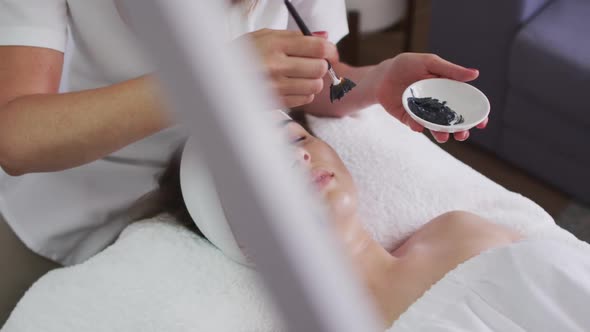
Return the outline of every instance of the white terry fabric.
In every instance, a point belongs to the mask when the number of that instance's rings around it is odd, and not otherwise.
[[[529,240],[503,248],[493,249],[467,261],[449,273],[406,311],[394,325],[390,332],[421,331],[489,331],[514,332],[537,331],[576,331],[581,332],[590,330],[590,315],[588,315],[588,302],[590,298],[590,248],[580,249],[565,243],[548,240]]]
[[[50,272],[34,285],[19,303],[0,332],[42,331],[47,332],[134,332],[245,331],[258,332],[283,330],[275,319],[276,313],[265,296],[253,271],[228,259],[206,241],[187,231],[184,227],[161,221],[152,221],[130,225],[116,243],[84,263]]]
[[[175,147],[185,138],[184,130],[176,127],[165,130],[126,147],[107,158],[76,168],[59,172],[31,174],[12,178],[0,170],[0,210],[16,233],[28,247],[39,254],[67,265],[83,261],[112,243],[133,218],[133,213],[142,206],[137,200],[156,187],[155,178],[163,169]],[[60,90],[65,92],[91,89],[111,85],[153,72],[153,67],[118,10],[114,0],[1,0],[0,5],[0,45],[12,45],[50,48],[65,53],[66,63]],[[259,0],[255,9],[243,20],[243,8],[228,9],[226,31],[212,32],[222,39],[230,40],[248,32],[264,28],[298,30],[281,1],[271,0]],[[348,33],[344,0],[292,0],[312,30],[324,30],[329,32],[330,40],[336,42]]]
[[[507,190],[456,159],[433,143],[424,135],[415,133],[389,115],[379,106],[373,106],[355,116],[337,119],[310,118],[310,126],[336,150],[350,171],[359,189],[360,213],[367,229],[385,248],[391,249],[398,246],[407,237],[428,221],[446,212],[456,210],[470,211],[497,223],[510,226],[533,238],[552,237],[572,241],[574,236],[555,225],[551,217],[540,207],[524,196]]]
[[[130,226],[115,244],[86,263],[49,273],[34,285],[20,302],[2,332],[53,331],[57,332],[78,331],[281,331],[280,323],[274,320],[261,288],[256,283],[252,271],[226,258],[219,252],[188,235],[186,230],[157,222],[148,222]],[[384,113],[381,107],[372,107],[355,118],[311,120],[315,132],[334,146],[352,172],[359,187],[362,212],[367,222],[366,226],[385,246],[390,247],[437,215],[453,209],[462,209],[483,215],[498,223],[511,225],[530,237],[560,240],[584,250],[585,245],[557,226],[543,210],[526,198],[508,191],[448,155],[420,134],[413,133]]]

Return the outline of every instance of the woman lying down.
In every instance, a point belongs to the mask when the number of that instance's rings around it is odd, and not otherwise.
[[[393,330],[496,331],[590,331],[590,318],[588,306],[590,302],[590,257],[579,250],[559,242],[523,239],[516,231],[493,223],[475,214],[458,211],[448,212],[433,219],[416,232],[394,251],[388,252],[364,230],[357,209],[357,190],[351,175],[336,152],[326,143],[313,135],[298,122],[288,119],[282,122],[297,153],[294,157],[297,164],[309,171],[310,180],[321,195],[330,213],[331,220],[341,240],[345,242],[347,252],[379,310],[384,323],[389,326],[395,322]],[[179,162],[174,162],[162,178],[161,185],[169,203],[166,209],[202,236],[183,204],[179,180]]]

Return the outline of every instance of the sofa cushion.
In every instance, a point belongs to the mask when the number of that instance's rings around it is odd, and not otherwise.
[[[510,90],[508,94],[506,105],[506,111],[507,116],[503,118],[503,129],[511,129],[519,131],[537,143],[545,152],[555,154],[555,163],[559,164],[563,158],[567,158],[584,166],[586,170],[590,169],[590,155],[588,145],[590,141],[590,129],[582,123],[566,119],[546,105],[537,103],[525,94]],[[582,174],[575,174],[581,177],[588,177],[587,171]],[[522,158],[528,158],[526,154],[522,154]],[[500,151],[504,148],[502,145]]]
[[[553,110],[562,116],[574,121],[583,123],[590,126],[590,103],[586,98],[590,97],[590,19],[590,0],[555,0],[528,23],[522,29],[517,35],[513,45],[510,62],[509,77],[511,88],[522,91],[544,104],[548,104]]]

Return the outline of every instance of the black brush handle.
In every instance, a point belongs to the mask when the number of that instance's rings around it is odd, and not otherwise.
[[[289,0],[284,0],[284,2],[289,12],[304,35],[309,36],[313,36],[313,35],[295,8]],[[329,69],[333,68],[332,67],[331,63],[327,60],[326,60],[329,66]]]
[[[287,7],[288,10],[298,26],[304,35],[308,36],[312,36],[312,34],[295,8],[291,3],[289,0],[285,0],[284,2]]]

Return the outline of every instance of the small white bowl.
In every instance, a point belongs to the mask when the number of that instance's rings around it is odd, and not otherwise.
[[[469,130],[481,123],[489,114],[490,110],[490,104],[488,99],[480,90],[469,84],[453,80],[438,78],[433,78],[416,82],[408,87],[402,95],[402,103],[407,113],[417,122],[426,128],[434,131],[452,133]],[[460,124],[445,126],[429,122],[419,117],[410,110],[408,103],[408,98],[412,96],[412,90],[416,98],[432,97],[437,99],[441,102],[446,101],[448,106],[457,113],[463,116],[464,122]]]

